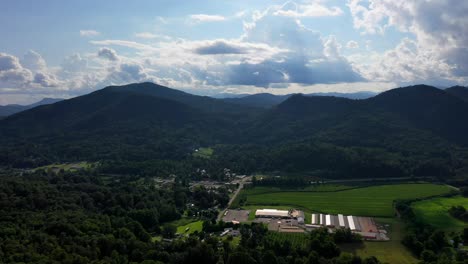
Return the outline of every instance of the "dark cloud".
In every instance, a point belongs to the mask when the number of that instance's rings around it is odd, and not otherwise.
[[[345,82],[355,82],[366,81],[363,77],[354,71],[348,62],[343,59],[309,61],[302,57],[290,57],[282,61],[268,60],[258,64],[244,63],[237,65],[232,65],[228,72],[228,84],[241,85],[251,85],[263,87],[277,87],[270,85],[276,83],[290,83],[313,84],[327,84]]]
[[[42,86],[43,87],[54,87],[58,86],[58,82],[54,75],[49,74],[41,72],[39,72],[35,74],[33,82],[38,84]]]
[[[221,41],[217,41],[213,43],[206,46],[198,47],[200,48],[195,49],[195,53],[202,55],[206,55],[225,54],[244,54],[248,52],[243,48],[237,47],[231,44]]]
[[[100,48],[98,52],[98,57],[104,58],[109,60],[112,61],[118,61],[119,59],[117,54],[116,51],[110,48],[104,47],[105,48]]]

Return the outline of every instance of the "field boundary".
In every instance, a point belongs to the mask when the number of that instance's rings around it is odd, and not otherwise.
[[[450,185],[440,183],[420,182],[416,183],[412,182],[397,182],[399,183],[383,184],[373,184],[357,186],[351,186],[353,187],[343,189],[326,191],[313,191],[288,189],[275,191],[268,191],[249,194],[251,196],[274,193],[292,192],[311,193],[333,193],[346,191],[358,189],[367,188],[377,186],[387,186],[403,184],[412,184],[416,185],[421,184],[428,184],[428,183],[436,185],[444,185],[453,188],[456,192],[457,188]],[[257,186],[260,187],[278,188],[279,187],[271,186]],[[247,191],[249,190],[247,189],[243,189]]]

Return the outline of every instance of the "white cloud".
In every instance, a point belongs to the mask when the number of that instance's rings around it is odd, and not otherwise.
[[[36,51],[30,50],[22,57],[21,61],[21,65],[33,71],[44,71],[47,67],[46,63],[42,56],[38,53]]]
[[[226,18],[224,16],[218,15],[197,14],[193,14],[195,15],[190,15],[189,17],[192,22],[198,24],[196,23],[213,22],[217,22],[226,20]]]
[[[347,48],[350,49],[355,49],[359,48],[359,44],[355,41],[351,40],[352,41],[348,41],[346,45]]]
[[[101,33],[95,30],[80,30],[80,36],[85,37],[93,37],[101,35],[99,34]]]
[[[158,35],[148,32],[142,32],[141,33],[137,33],[134,35],[138,38],[147,39],[153,39],[158,38]]]
[[[0,88],[9,87],[14,88],[21,87],[32,81],[32,72],[21,65],[18,58],[12,55],[4,53],[0,53]]]
[[[121,46],[135,49],[148,52],[157,52],[158,48],[155,47],[150,45],[139,43],[134,41],[120,40],[102,40],[98,41],[90,41],[91,44],[105,46],[115,45],[116,46]]]
[[[279,16],[303,17],[314,17],[335,16],[339,16],[343,14],[342,9],[336,6],[328,7],[322,4],[321,1],[315,1],[311,1],[307,3],[297,5],[295,2],[288,2],[285,4],[278,10],[273,14]]]
[[[425,77],[444,82],[449,79],[453,82],[466,82],[468,78],[468,18],[466,14],[468,10],[468,2],[464,1],[442,0],[433,1],[427,0],[415,1],[393,0],[371,0],[367,1],[357,0],[349,0],[348,5],[354,21],[354,27],[367,34],[384,34],[388,27],[393,27],[400,31],[414,35],[415,41],[403,40],[395,49],[387,51],[386,54],[398,54],[409,63],[397,76],[413,77],[414,81]],[[413,47],[410,52],[402,53],[402,47],[407,47],[411,41]],[[411,57],[405,57],[405,55],[413,57],[420,64],[412,63]],[[433,68],[427,66],[431,64]]]

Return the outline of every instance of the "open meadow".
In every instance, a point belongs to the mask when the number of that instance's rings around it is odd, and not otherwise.
[[[437,228],[441,229],[445,231],[460,231],[464,228],[468,228],[468,223],[464,222],[453,217],[449,214],[448,210],[453,206],[463,206],[468,209],[468,198],[457,196],[455,197],[443,198],[437,198],[416,202],[411,205],[416,216],[420,220]]]

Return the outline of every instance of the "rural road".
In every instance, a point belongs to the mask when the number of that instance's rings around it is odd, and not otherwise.
[[[244,185],[244,183],[249,182],[251,179],[251,177],[245,177],[239,182],[239,186],[229,201],[225,209],[221,210],[218,215],[217,221],[221,221],[222,218],[225,211],[230,207],[232,203],[236,198],[242,189]]]

